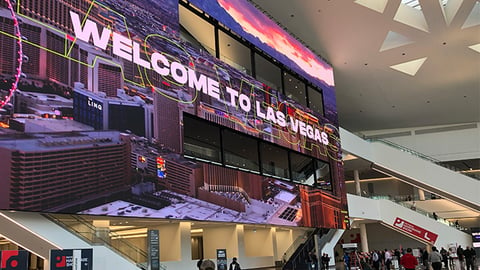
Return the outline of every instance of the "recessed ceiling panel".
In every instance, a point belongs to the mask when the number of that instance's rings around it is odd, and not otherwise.
[[[355,0],[354,2],[361,5],[371,9],[380,13],[383,13],[387,3],[387,0]]]
[[[405,36],[395,32],[391,31],[389,31],[379,51],[383,51],[395,48],[412,43],[414,42],[414,41]]]
[[[425,58],[422,58],[399,64],[391,66],[389,67],[391,68],[398,71],[405,73],[409,75],[414,76],[423,64],[427,58],[428,57],[423,57]]]
[[[477,44],[469,46],[469,48],[479,53],[480,53],[480,43]]]
[[[463,29],[474,26],[480,25],[480,2],[477,1],[473,7],[470,13],[462,27],[462,29]]]
[[[430,32],[424,15],[422,11],[418,9],[408,6],[404,4],[400,4],[394,17],[394,20],[426,32]]]

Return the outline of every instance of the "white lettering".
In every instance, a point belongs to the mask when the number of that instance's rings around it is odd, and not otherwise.
[[[275,113],[273,109],[274,108],[268,107],[267,108],[267,112],[266,119],[274,123],[276,123]]]
[[[129,39],[120,34],[114,32],[113,35],[112,39],[113,43],[113,53],[116,55],[129,61],[132,61],[132,40]]]
[[[306,125],[303,121],[299,121],[299,131],[301,135],[306,136]]]
[[[151,60],[153,69],[159,74],[163,76],[167,76],[169,73],[169,68],[168,70],[169,64],[168,59],[162,54],[156,52],[152,54]],[[160,62],[163,64],[164,68],[162,68],[157,64]]]
[[[230,103],[231,105],[236,107],[237,106],[236,104],[236,100],[238,96],[239,92],[227,86],[226,89],[226,90],[230,95]]]
[[[251,103],[250,99],[247,95],[243,94],[240,94],[239,99],[239,104],[242,110],[246,112],[249,112],[251,108]]]
[[[260,101],[256,101],[256,115],[261,118],[264,119],[266,118],[265,112],[264,114],[261,109],[262,109],[261,106]]]
[[[92,98],[88,97],[87,102],[87,106],[92,107],[101,111],[103,110],[103,108],[102,104],[95,102]]]
[[[296,134],[298,131],[298,126],[299,126],[298,124],[299,120],[297,119],[295,119],[290,116],[289,116],[291,124],[291,130],[295,132]]]
[[[208,95],[217,99],[220,99],[219,82],[214,80],[210,78],[207,79],[208,85]]]
[[[329,143],[328,138],[328,134],[324,132],[322,132],[321,135],[322,139],[322,143],[325,145],[328,145]]]
[[[312,126],[311,125],[307,125],[306,129],[307,127],[306,131],[308,138],[313,139],[314,137],[314,130]]]
[[[177,62],[172,62],[170,67],[171,71],[171,75],[174,80],[181,84],[185,84],[187,82],[188,78],[188,74],[186,69],[184,66]]]
[[[136,42],[133,42],[133,62],[134,62],[141,66],[145,68],[150,69],[151,67],[149,62],[141,58],[141,55],[140,44]]]
[[[194,70],[178,62],[174,61],[170,62],[166,55],[156,52],[151,53],[150,62],[142,57],[141,44],[119,33],[115,33],[107,27],[103,27],[100,34],[99,29],[94,21],[87,19],[82,23],[79,15],[74,12],[70,11],[71,18],[74,31],[77,38],[85,42],[93,41],[94,46],[106,50],[111,35],[112,39],[112,53],[119,57],[135,63],[147,69],[152,69],[161,76],[169,76],[180,85],[188,83],[188,87],[192,88],[216,99],[220,100],[220,82],[203,74],[199,74]],[[287,122],[287,116],[276,108],[268,106],[263,107],[262,101],[255,100],[255,113],[258,118],[264,119],[276,124],[280,127],[288,127],[293,131],[325,145],[329,145],[329,135],[312,125],[290,116]],[[225,97],[226,101],[229,101],[231,106],[238,107],[245,112],[250,112],[252,108],[252,101],[251,97],[225,85],[225,90],[230,97]],[[102,110],[102,104],[88,97],[87,106]]]
[[[278,111],[276,112],[277,124],[282,127],[286,127],[287,123],[286,124],[285,114],[282,112],[280,111]]]
[[[199,91],[203,90],[205,94],[207,91],[207,81],[206,76],[202,74],[197,78],[196,73],[195,71],[189,68],[188,70],[189,86],[190,88],[194,88],[195,90]]]
[[[96,25],[93,21],[87,19],[82,30],[80,19],[79,15],[71,11],[70,10],[70,14],[72,21],[72,23],[76,37],[81,40],[88,43],[91,36],[95,46],[105,50],[107,46],[109,38],[112,32],[111,30],[105,27],[103,28],[101,36],[99,34],[98,29]]]

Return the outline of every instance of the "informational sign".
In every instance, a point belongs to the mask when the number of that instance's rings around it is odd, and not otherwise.
[[[434,244],[437,239],[438,235],[425,229],[418,226],[409,222],[398,217],[397,217],[394,222],[393,226],[405,232],[432,244]]]
[[[474,248],[479,248],[480,246],[480,228],[471,228],[472,242],[473,242],[472,244]]]
[[[159,230],[154,230],[150,229],[147,231],[147,235],[148,243],[147,241],[148,261],[148,270],[159,270],[160,268],[159,247]]]
[[[0,269],[3,270],[28,270],[29,254],[29,252],[25,250],[3,250],[5,251],[0,251]]]
[[[216,250],[217,256],[217,269],[220,270],[227,270],[227,258],[226,249],[218,249]]]
[[[93,249],[66,249],[62,250],[50,250],[50,270],[93,270]]]

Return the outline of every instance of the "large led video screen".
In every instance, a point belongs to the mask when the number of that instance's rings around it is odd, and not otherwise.
[[[2,118],[0,132],[0,209],[156,218],[335,228],[346,228],[347,207],[337,119],[329,114],[321,115],[282,94],[181,39],[178,12],[178,2],[173,0],[104,0],[56,1],[19,0],[1,2],[0,7],[0,81]],[[336,112],[332,80],[327,73],[306,70],[302,74],[315,77],[324,90],[325,107]],[[73,99],[73,117],[56,113],[46,119],[30,113],[29,106],[40,112],[58,111],[62,99]],[[28,91],[21,100],[16,98],[15,91]],[[301,44],[285,43],[298,49]],[[328,70],[332,70],[328,65],[318,62]],[[14,120],[16,129],[8,124]],[[43,95],[28,95],[31,91]],[[284,58],[274,52],[273,57]]]
[[[338,120],[336,104],[336,97],[334,89],[334,75],[332,66],[323,60],[306,47],[298,40],[290,35],[289,33],[246,0],[216,0],[212,1],[194,0],[190,0],[190,2],[216,19],[268,54],[272,57],[297,73],[301,75],[315,85],[322,89],[325,106],[325,116],[333,123],[338,126]]]

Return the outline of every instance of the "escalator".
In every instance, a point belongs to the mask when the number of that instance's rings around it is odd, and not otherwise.
[[[366,160],[372,162],[372,169],[397,178],[400,180],[435,194],[464,206],[474,211],[480,211],[480,181],[473,178],[454,171],[406,151],[391,146],[381,142],[369,142],[349,132],[344,129],[340,128],[340,134],[342,141],[342,149],[347,152]]]
[[[470,246],[472,239],[470,235],[440,220],[436,220],[430,217],[389,200],[383,199],[378,200],[357,196],[358,195],[347,194],[350,218],[354,227],[359,223],[380,223],[385,226],[427,245],[433,245],[447,247],[451,244],[454,243],[464,246]]]
[[[40,213],[19,212],[11,211],[0,211],[0,228],[2,228],[2,235],[7,239],[13,240],[16,244],[26,249],[47,261],[50,259],[50,249],[93,249],[93,261],[94,269],[111,270],[138,270],[143,268],[139,264],[104,243],[95,243],[87,241],[86,238],[80,235],[80,231],[87,235],[93,232],[77,222],[77,229],[79,232],[75,233],[71,230],[67,230],[65,226],[61,226],[50,218],[46,217]]]

